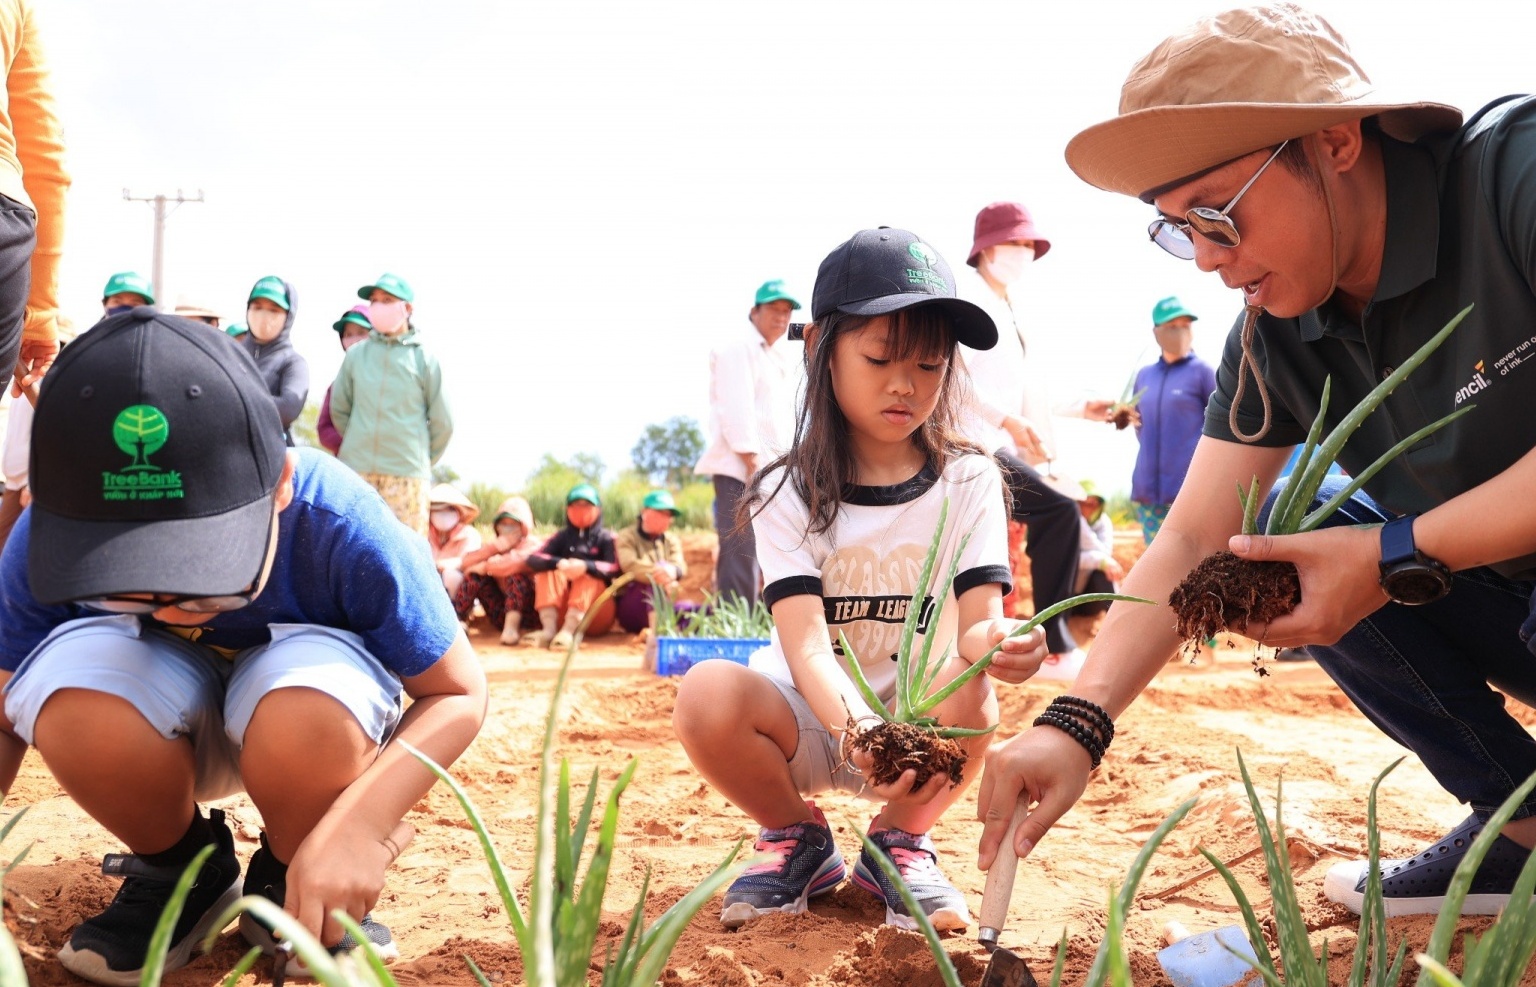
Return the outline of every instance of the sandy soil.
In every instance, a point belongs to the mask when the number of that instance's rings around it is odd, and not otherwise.
[[[1371,779],[1402,752],[1367,723],[1312,664],[1281,664],[1264,680],[1253,675],[1247,645],[1222,647],[1212,663],[1170,665],[1120,724],[1120,735],[1082,800],[1020,869],[1004,940],[1046,982],[1056,941],[1065,929],[1071,938],[1067,983],[1080,984],[1103,932],[1106,897],[1152,830],[1185,799],[1197,795],[1201,803],[1167,841],[1146,874],[1126,935],[1137,985],[1168,984],[1155,959],[1163,925],[1174,918],[1196,932],[1242,921],[1228,892],[1196,852],[1203,845],[1225,861],[1240,858],[1258,845],[1234,755],[1241,748],[1268,807],[1283,776],[1285,822],[1294,837],[1295,873],[1315,944],[1327,940],[1335,983],[1344,981],[1357,923],[1320,895],[1327,866],[1362,852],[1366,797]],[[589,643],[578,657],[564,705],[559,747],[579,779],[599,767],[605,792],[628,758],[641,758],[638,773],[624,800],[603,933],[617,936],[648,868],[652,871],[647,916],[659,915],[713,868],[735,840],[755,830],[748,819],[708,788],[691,768],[669,728],[677,681],[642,673],[639,644],[612,634]],[[732,933],[719,927],[717,899],[686,930],[663,981],[669,987],[688,985],[860,987],[884,984],[938,985],[931,958],[917,936],[879,926],[883,913],[872,897],[848,883],[799,916],[765,919]],[[394,930],[403,955],[394,972],[404,985],[473,985],[461,957],[468,953],[498,984],[522,981],[518,952],[477,844],[453,797],[440,786],[422,800],[411,816],[420,833],[398,862],[375,913]],[[34,806],[4,847],[6,860],[30,840],[37,845],[5,881],[5,922],[19,940],[33,985],[79,984],[52,959],[75,923],[109,901],[116,882],[99,874],[100,855],[121,849],[57,788],[36,756],[30,754],[6,808]],[[558,658],[547,652],[501,648],[486,628],[471,636],[483,655],[492,685],[490,714],[480,738],[453,770],[472,793],[519,888],[525,882],[532,843],[537,745]],[[1437,837],[1465,814],[1411,759],[1388,778],[1380,805],[1385,854],[1409,854]],[[978,909],[985,876],[973,866],[978,831],[973,788],[934,832],[949,875]],[[218,984],[244,948],[231,930],[212,953],[164,979],[177,987]],[[820,798],[849,861],[874,807],[849,796]],[[1061,688],[1045,683],[1002,688],[1003,735],[1017,731]],[[966,984],[979,983],[986,957],[974,943],[974,928],[946,942]],[[242,859],[255,848],[260,818],[247,800],[227,800]],[[1248,858],[1234,867],[1263,918],[1269,901],[1260,860]],[[1393,921],[1391,930],[1420,950],[1428,940],[1429,919]]]

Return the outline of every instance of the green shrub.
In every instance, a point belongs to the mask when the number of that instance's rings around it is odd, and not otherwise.
[[[565,524],[565,498],[572,487],[583,481],[579,473],[572,468],[556,463],[545,467],[531,475],[524,490],[524,495],[528,501],[537,525],[551,526],[557,529]]]
[[[676,522],[679,527],[694,530],[712,530],[714,526],[713,508],[714,500],[713,484],[707,479],[693,479],[675,493],[675,502],[681,513]]]
[[[654,487],[647,478],[633,471],[627,471],[601,490],[604,525],[612,531],[633,525],[637,522],[644,497]]]
[[[469,485],[465,495],[480,511],[476,526],[483,526],[487,531],[491,528],[496,510],[505,499],[510,496],[509,492],[498,486],[479,481]]]

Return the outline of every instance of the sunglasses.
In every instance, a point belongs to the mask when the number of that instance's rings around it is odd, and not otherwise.
[[[199,596],[154,594],[114,595],[72,601],[86,608],[106,613],[144,615],[168,607],[172,607],[190,613],[202,614],[230,612],[247,606],[255,596],[256,584],[239,594],[222,596]]]
[[[1195,245],[1190,236],[1191,230],[1221,247],[1233,248],[1241,244],[1241,237],[1229,213],[1264,172],[1275,160],[1290,141],[1286,140],[1281,143],[1248,181],[1222,209],[1216,210],[1209,207],[1196,207],[1189,210],[1183,222],[1160,216],[1148,226],[1149,238],[1156,244],[1179,259],[1192,260],[1195,255]]]

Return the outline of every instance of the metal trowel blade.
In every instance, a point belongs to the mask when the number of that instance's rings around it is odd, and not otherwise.
[[[1008,950],[998,948],[992,952],[981,982],[980,987],[1039,987],[1023,958]]]

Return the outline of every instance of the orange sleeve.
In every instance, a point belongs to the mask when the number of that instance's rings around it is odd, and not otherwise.
[[[31,264],[31,281],[23,339],[57,339],[58,282],[64,232],[65,196],[71,181],[64,167],[63,130],[49,83],[47,66],[37,29],[36,15],[30,3],[21,2],[21,37],[6,82],[17,156],[22,168],[23,185],[36,213],[36,243]]]

